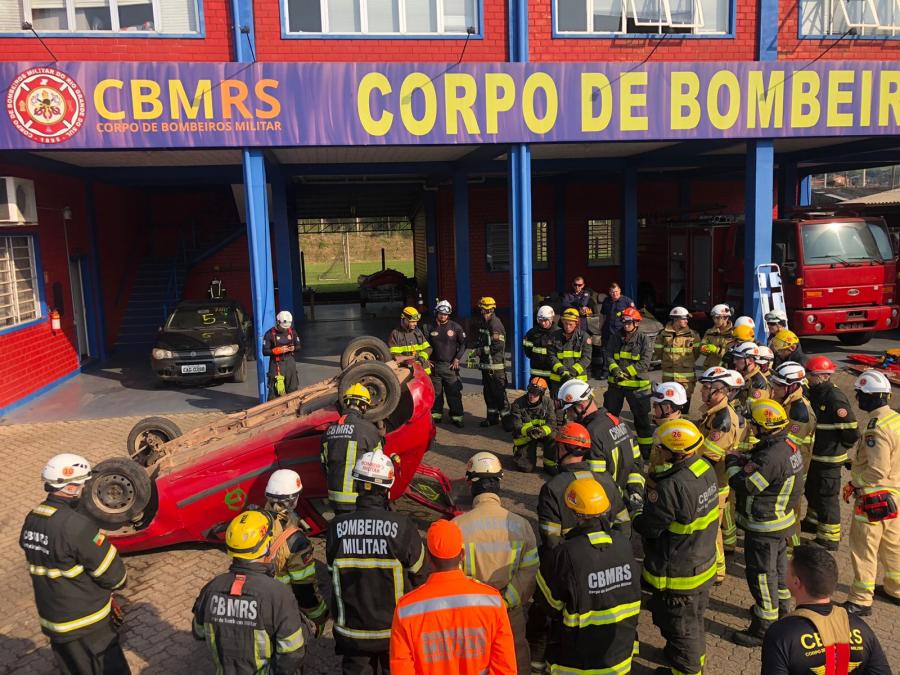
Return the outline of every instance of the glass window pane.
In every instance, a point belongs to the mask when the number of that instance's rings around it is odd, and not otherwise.
[[[694,8],[695,4],[694,0],[669,0],[671,22],[673,26],[690,26],[694,25],[699,17],[696,17]]]
[[[557,30],[561,32],[583,32],[588,29],[587,22],[587,5],[585,0],[557,0]]]
[[[154,30],[161,33],[174,34],[196,33],[199,29],[197,0],[157,0],[159,25],[146,30]],[[150,0],[127,0],[131,5],[150,4]],[[117,1],[121,9],[123,0]],[[123,21],[122,26],[127,26]]]
[[[800,0],[801,32],[805,35],[822,35],[825,31],[824,19],[825,13],[824,0]]]
[[[75,30],[82,31],[107,31],[112,30],[112,23],[108,0],[75,0]]]
[[[487,271],[494,272],[508,271],[510,266],[509,229],[507,223],[501,224],[488,224],[486,227],[486,240],[485,244],[486,258]]]
[[[24,19],[23,3],[19,0],[13,2],[0,2],[0,32],[11,32],[21,30]]]
[[[618,263],[618,236],[620,223],[618,219],[588,220],[588,266],[614,265]]]
[[[548,269],[549,265],[548,256],[548,235],[549,229],[547,221],[535,221],[533,228],[533,246],[534,250],[533,265],[535,269]]]
[[[357,33],[361,31],[361,24],[359,11],[358,0],[328,0],[328,8],[329,28],[330,32],[339,33]]]
[[[32,24],[37,31],[53,31],[68,30],[67,14],[65,9],[38,9],[32,8]]]
[[[437,17],[436,0],[406,0],[406,10],[407,32],[414,33],[433,33],[437,31]]]
[[[592,17],[593,21],[593,30],[597,32],[622,32],[622,4],[620,0],[594,0]]]
[[[321,9],[321,5],[319,0],[288,0],[288,28],[290,32],[322,32]]]
[[[444,0],[444,31],[450,33],[465,33],[469,26],[475,27],[474,14],[474,0]]]
[[[368,32],[373,33],[394,33],[399,32],[399,0],[368,0],[367,4],[368,24]]]
[[[637,23],[641,25],[648,25],[646,24],[659,25],[665,21],[665,15],[662,0],[631,0],[632,8],[631,17]]]
[[[699,0],[702,10],[704,27],[696,29],[697,32],[712,33],[726,33],[730,27],[730,5],[729,0]]]
[[[135,2],[123,3],[121,0],[118,4],[118,9],[120,29],[124,31],[153,31],[157,29],[154,24],[153,11],[153,7],[151,2]]]

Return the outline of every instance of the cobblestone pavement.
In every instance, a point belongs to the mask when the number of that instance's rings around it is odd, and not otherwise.
[[[52,656],[37,621],[29,579],[16,539],[27,511],[43,498],[38,476],[46,458],[60,451],[78,451],[93,461],[124,453],[126,435],[138,417],[102,420],[19,425],[0,427],[0,457],[8,468],[0,474],[0,519],[2,538],[0,549],[0,597],[6,598],[6,609],[0,619],[0,673],[42,674],[55,672]],[[154,553],[128,556],[129,584],[122,594],[126,620],[123,641],[129,662],[136,673],[213,673],[205,647],[190,635],[191,606],[202,584],[228,567],[228,558],[219,548],[191,545]],[[463,476],[465,460],[475,451],[490,450],[503,456],[507,471],[501,496],[508,507],[532,519],[541,477],[515,472],[509,459],[511,442],[496,426],[485,432],[476,425],[485,408],[479,397],[466,395],[466,428],[440,427],[436,443],[427,460],[454,478]],[[724,639],[728,631],[745,626],[752,601],[743,578],[741,554],[729,559],[729,576],[723,585],[713,590],[707,621],[707,673],[759,673],[759,651],[736,646]],[[896,608],[877,600],[870,623],[878,635],[893,667],[900,670],[900,643],[892,638],[891,626],[899,617]],[[661,638],[645,612],[641,617],[639,633],[641,648],[633,673],[648,673],[661,663]],[[312,675],[339,672],[329,631],[312,645],[305,672]],[[852,580],[846,541],[837,555],[840,566],[840,584],[836,599],[843,600]],[[415,517],[423,529],[434,515],[403,499],[400,507]],[[212,417],[206,413],[173,416],[184,430]],[[319,575],[324,588],[328,588],[327,574],[322,564]],[[316,541],[317,557],[322,561],[322,540]],[[841,384],[851,381],[845,375]]]

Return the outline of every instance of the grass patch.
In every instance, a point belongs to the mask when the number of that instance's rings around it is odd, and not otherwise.
[[[350,264],[350,278],[343,277],[343,266],[339,263],[332,271],[332,276],[341,276],[337,279],[320,279],[319,276],[328,270],[330,263],[306,263],[306,279],[307,285],[315,288],[317,292],[324,293],[352,292],[358,289],[357,279],[361,275],[371,274],[381,269],[380,259],[364,262],[354,262]],[[395,269],[410,278],[414,277],[414,262],[411,258],[407,260],[387,260],[386,264],[388,268]]]

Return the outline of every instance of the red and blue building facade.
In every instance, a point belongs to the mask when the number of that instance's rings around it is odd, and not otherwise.
[[[0,227],[0,239],[28,238],[38,310],[33,318],[0,324],[0,411],[19,405],[79,372],[83,353],[104,360],[126,331],[128,302],[141,291],[140,263],[173,246],[189,227],[195,242],[221,242],[196,259],[184,282],[183,295],[199,295],[214,269],[231,293],[253,308],[255,325],[269,325],[277,307],[302,312],[291,176],[418,176],[426,186],[415,228],[416,274],[430,297],[448,297],[465,317],[479,295],[492,294],[509,313],[514,340],[531,325],[533,293],[563,286],[577,272],[598,288],[617,278],[633,294],[641,276],[638,221],[650,211],[719,209],[746,213],[745,270],[769,259],[773,210],[804,201],[808,156],[822,166],[896,160],[897,109],[900,30],[812,26],[797,2],[733,0],[705,4],[720,21],[715,35],[694,31],[643,33],[625,16],[628,33],[579,32],[572,4],[556,0],[474,0],[467,18],[475,32],[427,36],[299,33],[290,30],[290,0],[199,0],[191,32],[78,30],[78,21],[97,20],[60,0],[76,30],[46,29],[46,20],[66,21],[52,3],[29,1],[34,32],[0,27],[0,66],[14,108],[17,79],[33,68],[50,68],[73,78],[83,93],[86,114],[78,133],[54,144],[32,139],[16,127],[12,112],[0,122],[0,175],[34,180],[38,225]],[[810,72],[827,88],[835,71],[854,73],[852,81],[837,78],[835,103],[821,98],[823,120],[812,125],[751,128],[744,107],[728,127],[729,94],[747,94],[747,71],[762,72],[764,97],[772,90],[772,71],[805,83]],[[194,98],[203,79],[213,83],[210,122],[223,123],[226,96],[236,120],[246,108],[255,127],[232,133],[207,125],[169,132],[148,129],[158,100],[169,115],[179,105],[186,122],[192,105],[203,122],[206,98]],[[720,90],[712,120],[706,105],[699,123],[672,130],[672,71],[698,74],[681,82],[681,94],[715,81]],[[614,255],[596,267],[587,246],[586,222],[619,220]],[[484,262],[493,244],[492,225],[508,224],[509,266],[499,271]],[[517,113],[528,90],[534,96],[530,116],[504,117],[504,97],[513,90]],[[544,264],[534,264],[534,221],[549,223]],[[180,91],[132,88],[134,80],[183,83]],[[542,128],[549,115],[548,85],[558,92],[557,124]],[[436,84],[437,121],[428,126],[428,80]],[[447,75],[456,75],[457,107],[447,114]],[[242,185],[242,209],[224,209],[232,185]],[[495,133],[484,98],[489,74],[493,76]],[[583,111],[585,74],[603,74],[589,91],[589,114]],[[467,117],[464,95],[473,81],[479,97]],[[521,384],[526,371],[519,354],[514,354],[515,380]],[[831,124],[852,110],[857,116],[845,129]],[[626,111],[621,102],[625,83],[635,97]],[[415,72],[408,103],[404,109],[403,84]],[[52,309],[61,311],[60,330],[51,329]],[[584,0],[598,22],[598,0]],[[247,83],[247,96],[227,79]],[[76,321],[75,291],[84,320]],[[677,113],[692,111],[689,99]],[[284,84],[267,90],[268,79]]]

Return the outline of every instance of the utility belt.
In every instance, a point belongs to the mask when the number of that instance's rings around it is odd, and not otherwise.
[[[898,512],[897,501],[891,489],[880,489],[863,495],[856,500],[855,517],[860,520],[863,519],[859,516],[864,516],[867,521],[871,523],[875,523],[898,518]]]

